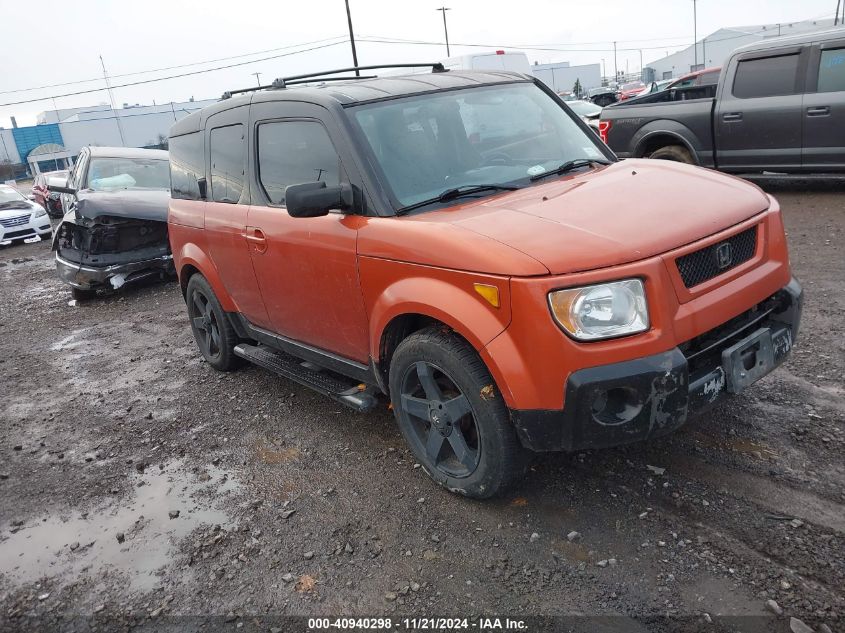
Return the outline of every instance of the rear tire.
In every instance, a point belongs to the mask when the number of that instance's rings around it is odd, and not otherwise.
[[[488,370],[474,349],[452,332],[441,327],[431,327],[412,334],[400,343],[392,358],[389,375],[390,394],[394,412],[402,434],[416,458],[432,479],[453,492],[477,499],[488,498],[502,492],[512,484],[523,468],[524,452],[517,437],[504,402]]]
[[[685,147],[678,145],[670,145],[659,148],[649,155],[649,158],[667,160],[689,164],[695,164],[690,153]]]
[[[72,298],[77,301],[87,301],[96,298],[96,290],[92,289],[86,289],[71,287]]]
[[[186,298],[191,326],[197,344],[205,360],[217,371],[231,371],[240,364],[240,359],[234,353],[234,348],[239,340],[226,314],[208,282],[200,273],[192,275],[187,285]]]

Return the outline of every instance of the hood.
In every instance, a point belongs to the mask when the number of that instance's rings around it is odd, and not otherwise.
[[[114,191],[97,191],[85,190],[78,192],[77,213],[84,218],[92,220],[99,216],[110,216],[167,222],[168,205],[171,193],[167,190],[137,189],[126,189]]]
[[[511,193],[499,195],[482,201],[413,216],[427,222],[444,221],[509,247],[543,264],[551,274],[560,274],[595,269],[627,263],[657,255],[700,239],[741,222],[767,209],[770,201],[759,188],[745,181],[709,170],[668,161],[643,159],[624,161]]]
[[[4,208],[0,208],[0,218],[4,218],[17,217],[27,213],[32,213],[44,207],[36,203],[28,200],[21,200],[19,204],[13,207]]]

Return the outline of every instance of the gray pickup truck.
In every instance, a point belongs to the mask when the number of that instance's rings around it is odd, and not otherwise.
[[[845,173],[845,28],[767,40],[739,48],[730,55],[715,86],[699,86],[665,90],[603,108],[599,126],[600,136],[620,158],[645,157],[668,159],[743,174],[817,174]]]

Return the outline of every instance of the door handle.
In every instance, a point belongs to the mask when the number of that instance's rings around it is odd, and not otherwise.
[[[807,108],[807,116],[826,116],[830,114],[830,106],[819,106],[817,107],[811,107]]]
[[[735,112],[733,113],[727,113],[723,114],[722,119],[727,122],[738,121],[742,120],[742,112]]]
[[[267,241],[264,233],[259,227],[246,227],[246,231],[243,235],[247,241],[253,244],[255,252],[260,253],[266,252],[267,248]]]

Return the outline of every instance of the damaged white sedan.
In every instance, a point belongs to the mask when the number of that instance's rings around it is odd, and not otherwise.
[[[118,288],[125,284],[153,276],[166,277],[174,272],[167,231],[167,214],[170,184],[168,155],[167,151],[124,148],[87,147],[82,150],[66,187],[48,187],[61,193],[64,217],[56,231],[53,243],[59,276],[70,285],[75,299],[91,298],[99,288]]]

